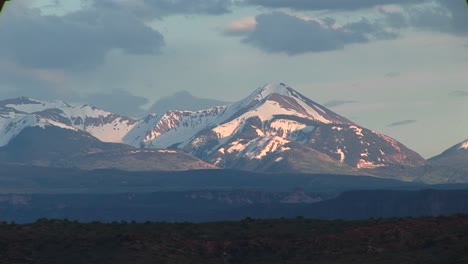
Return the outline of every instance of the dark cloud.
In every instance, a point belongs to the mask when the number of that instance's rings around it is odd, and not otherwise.
[[[290,8],[296,10],[353,10],[373,7],[378,5],[399,4],[405,4],[420,3],[424,0],[245,0],[244,3],[252,5],[255,5],[272,8]]]
[[[388,127],[392,127],[401,126],[412,124],[417,122],[417,120],[402,120],[400,121],[394,122],[387,125]]]
[[[320,21],[311,20],[307,20],[280,12],[274,12],[275,13],[257,15],[256,20],[257,23],[255,29],[244,38],[244,42],[258,47],[268,52],[283,52],[292,55],[310,52],[318,52],[342,49],[347,45],[358,43],[365,43],[375,39],[386,39],[395,38],[397,35],[389,31],[379,25],[364,18],[356,22],[352,22],[340,27],[333,27],[335,20],[331,18],[325,18]]]
[[[398,23],[405,27],[411,27],[419,29],[435,31],[460,35],[468,35],[468,7],[464,0],[437,0],[424,5],[420,5],[408,6],[404,8],[404,13],[394,13],[389,22]]]
[[[464,34],[468,34],[468,2],[461,0],[439,0],[440,5],[448,10],[450,15],[449,18],[449,29],[450,29],[457,33],[458,32]]]
[[[11,8],[2,18],[0,25],[0,41],[1,45],[0,56],[11,60],[25,67],[36,68],[49,68],[73,70],[92,70],[104,61],[106,54],[111,50],[117,49],[129,54],[153,54],[158,53],[164,42],[162,35],[128,13],[113,10],[88,8],[61,16],[49,16],[41,15],[40,11],[26,8],[18,5],[15,9]]]
[[[332,100],[323,104],[323,106],[328,107],[335,107],[346,104],[356,103],[358,101],[352,100]]]
[[[285,7],[296,9],[336,9],[340,6],[346,10],[372,6],[380,4],[409,4],[396,9],[379,8],[377,14],[372,20],[365,18],[337,27],[333,18],[327,17],[320,20],[304,19],[280,12],[275,12],[268,14],[261,14],[256,17],[256,25],[253,30],[245,31],[235,31],[236,35],[246,35],[242,42],[256,46],[267,52],[284,53],[292,55],[310,52],[318,52],[342,49],[350,44],[366,43],[375,40],[392,39],[398,37],[401,29],[408,28],[436,31],[460,35],[468,35],[468,9],[465,1],[457,0],[413,1],[304,1],[249,0],[248,4],[266,6],[274,8]]]
[[[144,97],[138,96],[131,93],[125,90],[120,89],[116,89],[110,92],[105,92],[90,94],[86,96],[81,98],[81,103],[88,104],[122,115],[139,118],[143,117],[147,113],[142,107],[150,101]]]
[[[295,10],[342,10],[346,11],[385,5],[394,4],[402,7],[406,12],[386,12],[387,26],[393,28],[413,27],[418,28],[458,34],[468,34],[468,9],[466,1],[462,0],[436,0],[432,1],[418,0],[358,0],[354,1],[348,0],[291,0],[287,1],[283,0],[246,0],[242,3],[272,8],[289,8]]]

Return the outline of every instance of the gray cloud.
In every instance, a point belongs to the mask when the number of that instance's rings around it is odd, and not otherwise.
[[[49,86],[45,85],[47,83],[37,82],[34,84],[36,85],[34,89],[27,88],[25,87],[15,88],[15,90],[8,90],[0,92],[0,98],[6,99],[9,98],[15,98],[23,96],[32,98],[46,101],[57,100],[61,100],[69,102],[74,102],[76,98],[78,98],[77,94],[74,91],[66,89]]]
[[[448,18],[449,29],[457,33],[468,34],[468,4],[466,1],[458,0],[439,0],[440,5],[448,10],[450,14]]]
[[[454,91],[453,90],[450,94],[451,96],[460,97],[468,97],[468,91],[458,90]]]
[[[31,79],[15,79],[14,82],[14,86],[9,86],[15,88],[13,89],[3,88],[0,92],[0,98],[6,99],[7,98],[14,98],[23,96],[43,100],[55,100],[74,101],[74,99],[78,97],[75,92],[67,88],[50,85],[50,83],[46,81]],[[1,81],[4,82],[4,80]]]
[[[420,3],[424,0],[245,0],[244,3],[252,5],[255,5],[272,8],[290,8],[296,10],[353,10],[373,7],[378,5],[399,4],[403,4]]]
[[[379,16],[375,16],[372,20],[364,18],[356,22],[351,22],[339,27],[334,26],[335,20],[329,17],[320,19],[321,21],[300,18],[280,12],[275,12],[268,14],[261,14],[256,17],[256,26],[253,30],[245,31],[236,31],[235,35],[246,35],[242,42],[250,44],[268,52],[285,53],[292,55],[310,52],[316,52],[329,51],[341,49],[350,44],[366,43],[375,40],[392,39],[398,37],[400,29],[409,28],[436,31],[460,35],[468,35],[468,9],[466,3],[460,0],[436,0],[432,2],[422,1],[338,1],[305,1],[249,0],[248,4],[266,6],[274,8],[285,7],[296,9],[353,9],[372,6],[380,4],[405,4],[400,11],[396,9],[391,11],[379,7]]]
[[[192,0],[188,1],[184,0],[154,0],[152,1],[146,1],[147,4],[157,10],[164,14],[175,14],[179,13],[188,14],[210,14],[215,15],[222,14],[230,12],[230,8],[232,5],[232,1],[228,0]]]
[[[99,8],[127,10],[135,14],[139,17],[152,18],[159,18],[170,15],[183,14],[189,15],[192,14],[196,14],[219,15],[231,12],[231,8],[233,5],[233,0],[189,0],[191,1],[183,0],[144,0],[128,1],[106,0],[95,0],[93,5]]]
[[[116,89],[111,92],[106,92],[90,94],[80,99],[82,103],[88,104],[122,115],[139,118],[140,118],[147,113],[142,107],[150,101],[144,97],[138,96],[131,93],[125,90],[120,89]]]
[[[158,52],[164,43],[162,34],[147,26],[141,21],[125,12],[103,9],[88,8],[62,16],[47,16],[41,15],[40,11],[26,8],[22,6],[17,6],[5,13],[0,27],[1,45],[0,53],[1,57],[9,59],[25,67],[34,68],[48,68],[78,70],[91,70],[103,62],[108,51],[118,49],[128,54],[154,54]]]
[[[274,12],[274,13],[257,15],[256,20],[257,24],[255,28],[252,32],[248,33],[243,42],[256,46],[268,52],[283,52],[292,55],[310,52],[318,52],[342,49],[347,45],[358,43],[365,43],[375,39],[388,39],[395,38],[397,35],[387,30],[378,24],[363,18],[359,21],[350,23],[338,28],[333,27],[335,20],[332,18],[325,18],[320,22],[313,20],[306,20],[280,12]]]
[[[387,125],[388,127],[392,127],[401,126],[412,124],[417,122],[417,120],[402,120],[400,121],[394,122]]]
[[[149,112],[159,114],[164,113],[169,110],[186,110],[193,111],[207,109],[216,106],[229,104],[226,102],[212,99],[204,98],[200,98],[193,95],[186,91],[181,91],[169,96],[163,97],[157,101],[150,107]]]
[[[394,25],[398,24],[402,27],[411,27],[419,29],[435,31],[460,35],[464,35],[468,34],[468,8],[465,1],[457,0],[437,0],[424,5],[414,5],[405,7],[403,13],[392,13],[387,15],[389,25]]]
[[[388,72],[388,73],[384,75],[388,78],[393,78],[397,77],[402,73],[398,72]]]
[[[346,104],[356,103],[358,101],[352,100],[333,100],[329,101],[323,104],[323,106],[328,107],[334,107]]]
[[[76,97],[76,95],[68,86],[66,82],[65,73],[61,71],[46,69],[29,69],[21,67],[15,63],[10,61],[4,61],[0,60],[0,97],[5,98],[10,98],[24,96],[40,99],[56,99],[69,100]]]

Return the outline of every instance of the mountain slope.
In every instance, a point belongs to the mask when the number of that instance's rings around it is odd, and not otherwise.
[[[430,163],[435,165],[444,166],[461,169],[468,171],[468,139],[453,146],[442,153],[441,154],[430,159],[429,160]]]
[[[113,168],[127,170],[179,170],[202,169],[214,168],[215,167],[197,159],[190,155],[179,151],[161,150],[152,149],[140,150],[128,145],[117,143],[105,143],[85,132],[59,128],[54,126],[48,126],[44,128],[36,127],[28,127],[23,130],[5,146],[0,148],[0,163],[11,163],[29,165],[57,167],[75,167],[86,169]]]
[[[383,175],[387,177],[399,177],[395,172],[402,166],[411,168],[425,165],[426,161],[416,153],[390,137],[365,128],[335,113],[315,102],[283,83],[272,83],[259,88],[243,100],[227,105],[196,111],[182,111],[174,110],[158,114],[152,114],[140,120],[135,120],[108,112],[88,105],[78,106],[57,101],[45,102],[23,97],[15,99],[0,101],[0,146],[5,146],[19,135],[24,129],[31,127],[45,128],[54,127],[75,135],[91,136],[103,142],[123,143],[134,146],[133,150],[124,151],[126,157],[115,155],[115,151],[101,151],[74,158],[75,166],[85,167],[107,166],[126,160],[125,164],[133,163],[132,168],[138,169],[139,165],[138,156],[155,156],[156,152],[150,149],[162,149],[169,150],[166,154],[180,155],[184,152],[213,165],[217,167],[268,172],[296,172]],[[405,175],[407,180],[412,180],[412,175]]]
[[[281,84],[269,84],[254,91],[251,95],[240,101],[226,106],[222,106],[200,111],[170,111],[162,115],[152,115],[140,121],[124,139],[127,143],[137,146],[180,149],[217,166],[225,168],[251,169],[267,171],[296,170],[309,172],[333,167],[332,172],[349,171],[353,168],[365,168],[369,169],[397,164],[408,166],[419,166],[425,164],[425,160],[420,156],[392,138],[364,128],[307,98],[287,85]],[[279,166],[282,161],[288,164],[303,164],[300,166]],[[303,153],[314,153],[307,156],[308,160],[304,160]],[[321,169],[316,164],[323,164]],[[143,131],[147,131],[145,135],[141,136]]]
[[[121,142],[124,137],[136,123],[135,120],[108,112],[89,105],[76,106],[64,102],[58,101],[45,102],[24,97],[13,99],[0,101],[0,129],[1,133],[0,142],[0,146],[6,146],[9,141],[20,133],[25,127],[37,127],[56,126],[64,129],[87,132],[104,142]]]

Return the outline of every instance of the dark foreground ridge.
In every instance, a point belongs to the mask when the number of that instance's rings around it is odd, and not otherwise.
[[[447,217],[376,219],[362,221],[332,221],[312,220],[300,218],[292,219],[259,220],[247,219],[237,222],[221,222],[197,224],[187,223],[135,223],[117,222],[106,224],[96,222],[86,224],[61,220],[40,220],[33,224],[21,225],[4,223],[0,224],[0,263],[69,263],[193,263],[468,263],[468,216],[464,215]]]
[[[153,221],[199,222],[227,221],[240,220],[247,217],[266,219],[286,217],[293,218],[300,216],[317,219],[339,219],[356,220],[372,218],[410,217],[449,215],[460,213],[468,214],[468,190],[432,190],[410,191],[377,190],[361,191],[350,191],[339,194],[327,193],[307,193],[301,190],[290,192],[265,192],[240,190],[234,191],[207,191],[200,191],[137,193],[107,194],[32,194],[28,195],[14,194],[0,194],[0,220],[21,223],[31,223],[41,218],[78,220],[86,222],[99,221],[107,222],[120,221],[134,221],[138,222]]]

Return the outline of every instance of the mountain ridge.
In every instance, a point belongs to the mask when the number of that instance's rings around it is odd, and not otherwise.
[[[436,156],[429,159],[429,163],[436,165],[456,168],[464,170],[468,172],[468,139],[461,142],[449,148],[440,154]]]
[[[79,106],[57,101],[45,102],[24,97],[0,101],[0,146],[5,146],[26,127],[44,127],[52,126],[75,131],[83,131],[104,142],[126,144],[139,148],[176,150],[185,152],[217,167],[224,168],[270,172],[282,172],[293,171],[309,173],[323,172],[334,173],[375,175],[384,169],[397,166],[412,167],[424,166],[427,162],[422,157],[393,138],[363,127],[315,102],[283,83],[270,83],[258,88],[242,100],[230,104],[197,111],[171,110],[161,113],[155,113],[138,120],[119,115],[88,105]]]
[[[231,163],[239,163],[231,159],[246,157],[250,160],[260,160],[268,155],[274,155],[292,149],[287,145],[294,141],[332,157],[336,161],[357,168],[370,168],[385,166],[389,163],[399,163],[409,166],[416,166],[423,165],[425,161],[419,154],[410,150],[392,138],[364,128],[314,102],[283,83],[269,84],[259,88],[242,100],[227,106],[222,106],[196,112],[184,111],[171,111],[162,116],[150,118],[156,125],[138,144],[146,147],[169,148],[181,149],[213,164],[223,167],[229,167]],[[350,140],[354,142],[354,150],[344,149]],[[346,141],[341,148],[336,141]],[[364,140],[366,136],[372,138],[372,142]],[[385,150],[377,149],[379,144],[383,145]],[[324,130],[328,133],[313,134]],[[129,140],[130,144],[136,145],[135,141]],[[318,144],[325,141],[329,142],[324,145]],[[374,150],[370,151],[371,146]]]

